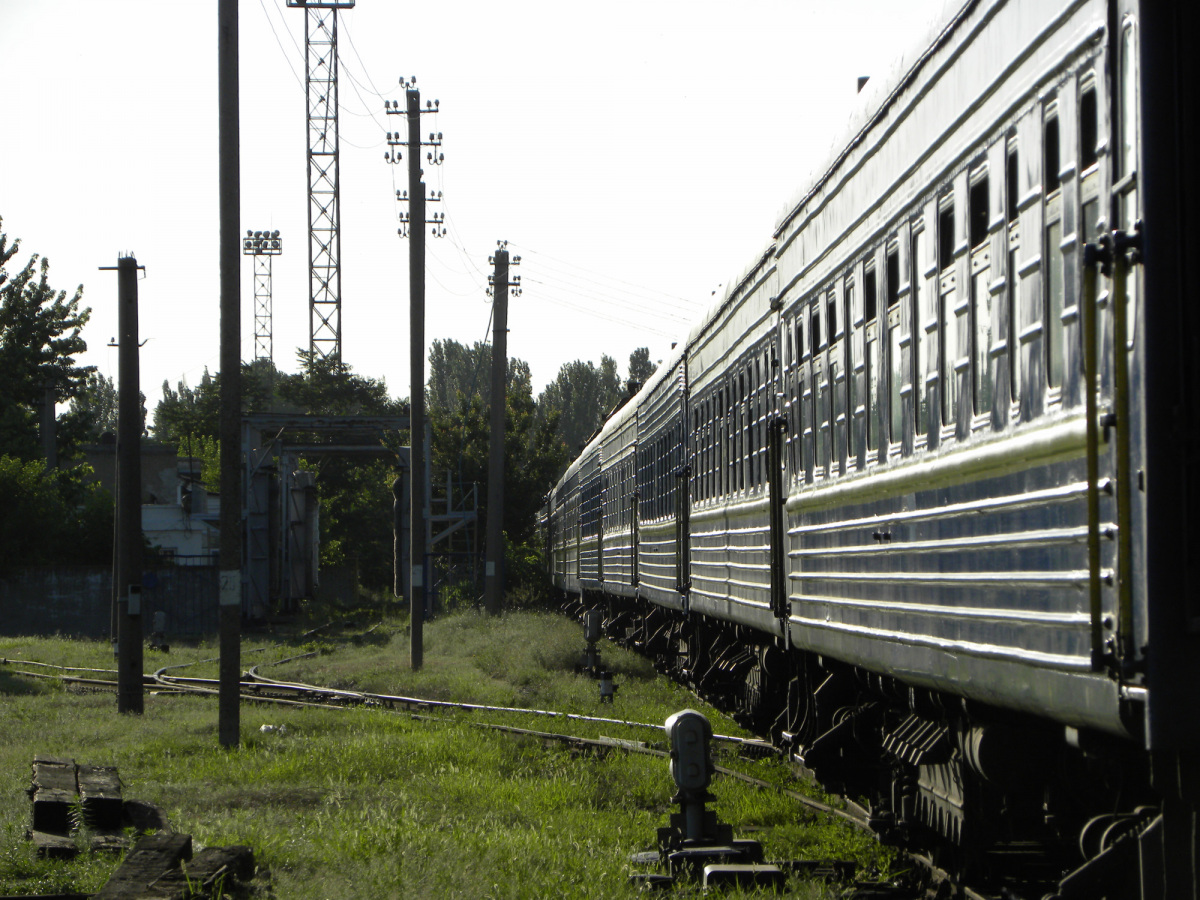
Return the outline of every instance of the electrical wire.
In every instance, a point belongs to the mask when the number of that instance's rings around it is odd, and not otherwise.
[[[553,304],[605,321],[623,325],[631,324],[630,318],[604,312],[596,307],[570,301],[560,297],[541,295],[542,299]],[[678,337],[680,333],[677,329],[673,330],[649,324],[643,321],[638,321],[638,327],[659,337],[668,338]],[[540,284],[541,282],[526,275],[523,279],[523,284]]]
[[[533,248],[526,247],[510,242],[510,246],[520,250],[524,254],[532,254],[559,263],[572,269],[576,269],[593,277],[599,277],[634,289],[631,293],[638,292],[644,295],[648,294],[655,295],[677,301],[676,305],[685,310],[694,311],[695,307],[693,302],[681,296],[652,290],[628,281],[616,278],[608,274],[595,271],[568,261],[559,259],[551,255]]]
[[[381,99],[390,99],[378,90],[370,76],[369,70],[363,61],[356,46],[347,24],[343,22],[342,29],[350,44],[351,48],[361,67],[363,72],[371,86],[369,89],[363,84],[363,89],[368,91]]]
[[[259,0],[260,4],[276,42],[295,79],[301,88],[304,89],[304,82],[299,76],[288,54],[284,48],[277,31],[265,4],[265,0]],[[293,43],[295,43],[294,35],[293,37]]]
[[[649,297],[640,297],[610,290],[608,285],[585,282],[581,283],[575,279],[563,276],[553,269],[545,270],[538,268],[538,272],[544,279],[545,283],[572,295],[588,298],[595,298],[608,304],[639,313],[648,313],[658,319],[674,321],[681,324],[693,321],[696,315],[696,310],[682,310],[674,306],[661,304]]]
[[[631,304],[609,296],[577,290],[568,285],[544,280],[526,273],[523,277],[523,284],[537,284],[547,289],[545,293],[539,294],[541,298],[603,319],[626,324],[634,322],[657,331],[662,336],[674,335],[690,324],[691,320],[674,315],[665,314]],[[657,320],[661,325],[652,325]]]

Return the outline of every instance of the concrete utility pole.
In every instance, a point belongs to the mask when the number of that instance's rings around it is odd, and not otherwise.
[[[494,273],[490,278],[494,300],[491,369],[491,397],[485,578],[485,610],[492,615],[498,614],[501,608],[504,584],[504,558],[503,533],[505,426],[507,372],[507,305],[510,286],[519,295],[519,275],[510,284],[509,275],[510,259],[506,242],[500,241],[496,254],[489,260],[494,266]],[[511,265],[520,264],[520,256],[511,258]]]
[[[410,203],[410,213],[401,216],[400,237],[411,237],[409,258],[410,278],[410,520],[410,666],[415,671],[423,666],[423,623],[427,604],[426,568],[427,492],[424,438],[425,431],[424,322],[425,207],[426,198],[419,155],[421,145],[440,147],[442,134],[431,134],[429,143],[420,140],[420,114],[437,112],[438,101],[428,102],[425,110],[420,109],[420,94],[413,79],[405,82],[407,139],[403,141],[399,132],[386,136],[391,150],[384,157],[392,165],[403,159],[397,147],[407,145],[409,189],[402,197],[399,191],[396,200]],[[436,238],[445,235],[443,216],[435,215],[433,233]],[[401,114],[397,100],[384,107],[387,114]],[[440,164],[444,156],[430,152],[426,159],[432,164]],[[428,198],[435,203],[440,196]]]
[[[139,362],[137,260],[130,255],[118,258],[118,329],[119,333],[116,540],[116,582],[118,641],[118,712],[140,714],[144,711],[143,677],[143,635],[140,604],[142,555],[140,442],[142,429]]]
[[[242,607],[242,520],[240,322],[240,220],[239,34],[237,0],[218,0],[219,221],[220,321],[220,496],[219,689],[218,704],[220,745],[231,748],[240,746],[240,631]]]

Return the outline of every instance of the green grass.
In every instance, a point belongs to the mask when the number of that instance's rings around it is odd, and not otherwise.
[[[148,695],[144,716],[119,716],[112,693],[79,693],[54,682],[14,675],[20,658],[78,666],[112,666],[108,644],[54,639],[0,638],[0,687],[5,734],[0,753],[0,895],[95,890],[108,878],[116,860],[84,855],[69,863],[37,860],[23,835],[29,819],[28,787],[30,759],[39,752],[119,767],[126,797],[154,801],[166,810],[173,826],[203,845],[248,844],[262,869],[255,893],[280,898],[428,897],[631,897],[629,854],[653,846],[656,828],[667,823],[673,786],[664,759],[618,751],[582,752],[557,742],[485,731],[475,721],[492,721],[547,731],[661,741],[661,732],[522,715],[440,713],[427,719],[378,709],[327,710],[243,705],[241,747],[231,752],[217,747],[216,702],[199,697]],[[632,654],[606,644],[601,652],[621,687],[614,705],[600,704],[596,682],[571,670],[583,644],[580,626],[554,615],[524,611],[490,619],[469,612],[426,623],[425,667],[411,672],[404,620],[363,617],[312,635],[246,635],[242,665],[268,664],[308,649],[320,655],[262,668],[271,677],[384,693],[548,709],[656,723],[688,705],[706,712],[718,733],[739,733],[734,723],[700,703]],[[720,778],[712,786],[717,814],[739,835],[761,839],[769,858],[853,857],[868,867],[889,862],[872,840],[843,824],[805,812],[792,798]],[[146,669],[214,657],[212,646],[173,647],[169,655],[147,653]],[[717,762],[783,782],[778,764],[722,758]],[[798,897],[832,896],[824,887],[792,881]],[[179,673],[215,675],[212,661]]]

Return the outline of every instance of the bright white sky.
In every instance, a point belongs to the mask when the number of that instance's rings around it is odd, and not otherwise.
[[[386,379],[392,395],[408,397],[408,246],[397,234],[395,187],[407,187],[405,168],[384,163],[385,131],[402,129],[404,117],[383,115],[384,99],[404,99],[400,78],[415,76],[423,99],[439,99],[441,112],[422,131],[443,131],[445,164],[426,169],[426,184],[445,193],[449,237],[427,241],[427,341],[449,337],[466,344],[489,338],[488,258],[501,238],[520,256],[524,294],[510,301],[508,353],[530,363],[537,392],[569,361],[614,356],[623,375],[630,351],[645,344],[657,361],[712,300],[712,293],[762,252],[778,214],[842,135],[859,75],[884,76],[893,57],[924,35],[943,0],[688,0],[611,0],[607,3],[359,0],[357,8],[339,13],[343,358],[360,374]],[[153,410],[164,380],[194,384],[219,361],[216,3],[174,0],[0,0],[0,214],[6,234],[22,239],[21,263],[34,251],[51,259],[51,284],[70,293],[81,282],[92,313],[84,362],[116,377],[116,274],[97,271],[131,250],[148,270],[140,285],[143,389]],[[295,349],[309,343],[303,13],[280,0],[240,0],[242,228],[281,230],[285,253],[274,260],[274,358],[281,369],[295,371]],[[242,257],[242,356],[254,355],[253,260]]]

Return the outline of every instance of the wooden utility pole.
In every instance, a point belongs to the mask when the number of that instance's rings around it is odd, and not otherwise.
[[[220,745],[231,748],[240,746],[240,660],[242,526],[240,300],[241,235],[240,210],[239,42],[237,0],[218,0],[219,249],[220,293],[220,499],[219,678],[218,703]]]
[[[489,615],[497,615],[501,609],[504,585],[503,511],[504,503],[504,467],[507,366],[507,306],[510,286],[519,294],[519,275],[510,285],[509,276],[510,258],[505,242],[499,242],[499,248],[490,261],[495,267],[491,277],[493,300],[493,336],[491,362],[490,427],[485,575],[485,608]],[[511,265],[520,264],[520,256],[511,258]]]

